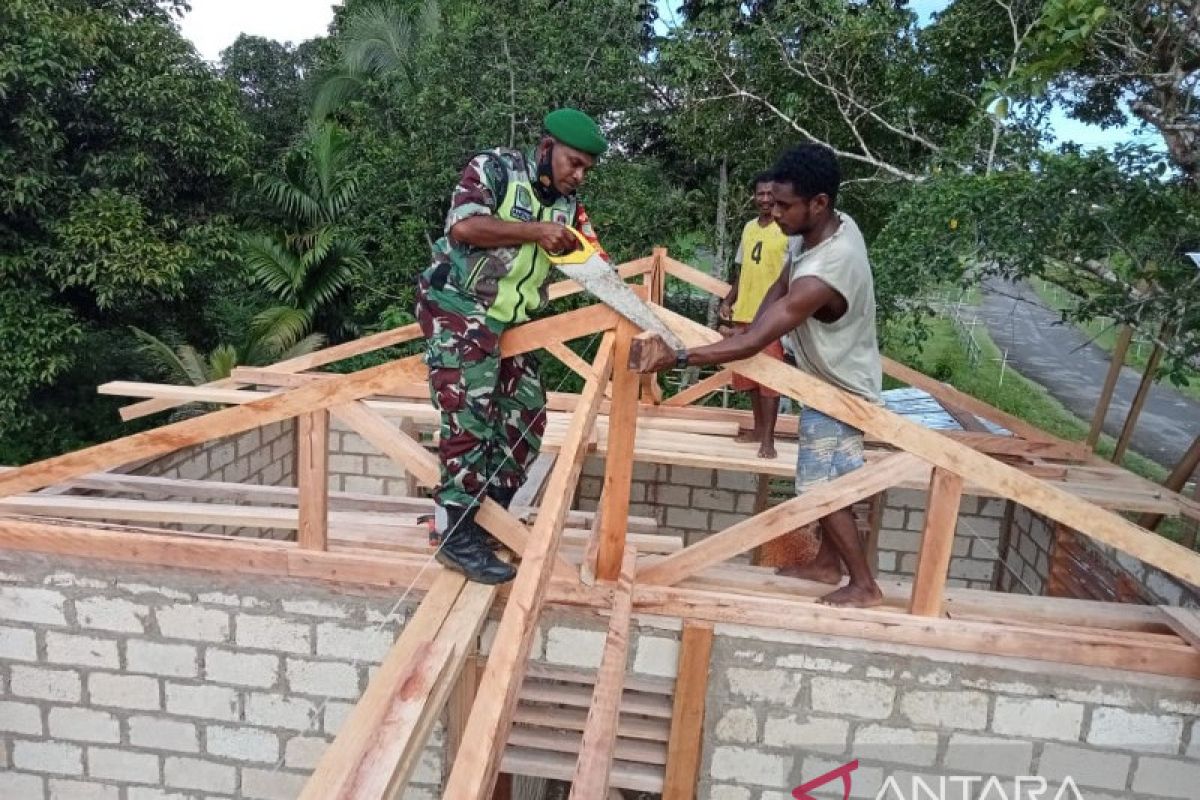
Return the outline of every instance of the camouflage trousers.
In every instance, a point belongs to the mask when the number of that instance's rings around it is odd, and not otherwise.
[[[441,473],[434,495],[437,505],[470,507],[489,485],[514,489],[523,483],[527,469],[538,454],[546,424],[546,397],[537,375],[537,361],[532,354],[500,358],[500,337],[504,326],[486,318],[485,310],[472,299],[450,289],[433,289],[423,275],[420,279],[415,313],[426,342],[425,362],[428,366],[431,398],[441,415],[438,451]]]

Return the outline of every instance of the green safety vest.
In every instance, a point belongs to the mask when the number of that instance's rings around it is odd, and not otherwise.
[[[526,243],[520,246],[511,262],[507,273],[498,281],[497,296],[487,312],[487,317],[505,324],[525,322],[528,318],[528,313],[537,309],[543,304],[545,297],[543,289],[552,265],[543,250],[534,243]],[[505,194],[495,214],[501,220],[523,222],[555,222],[569,226],[573,224],[576,211],[576,203],[574,197],[559,197],[552,205],[546,206],[540,202],[529,181],[509,170]]]

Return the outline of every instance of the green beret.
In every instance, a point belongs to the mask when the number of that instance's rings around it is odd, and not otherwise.
[[[561,108],[547,114],[544,119],[544,127],[549,134],[564,144],[594,156],[601,156],[609,145],[602,135],[596,122],[588,115],[576,109],[570,108]]]

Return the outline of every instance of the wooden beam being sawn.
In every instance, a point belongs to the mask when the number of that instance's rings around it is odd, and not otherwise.
[[[968,480],[1001,497],[1011,499],[1033,511],[1119,549],[1190,583],[1200,584],[1200,555],[1135,525],[1124,518],[1077,497],[1051,483],[1036,479],[985,455],[779,361],[760,354],[729,366],[755,381],[795,398],[802,398],[804,403],[887,443]],[[719,341],[717,333],[663,308],[653,307],[667,325],[691,347]]]
[[[1062,440],[1018,418],[888,358],[882,358],[885,373],[914,387],[924,390],[940,402],[954,406],[956,410],[964,410],[1000,425],[1012,432],[1031,441],[1052,442],[1069,449],[1078,460],[1089,460],[1091,453],[1087,447]],[[667,271],[684,281],[723,298],[731,288],[728,284],[687,265],[668,258],[666,262]]]
[[[483,800],[488,797],[495,780],[523,680],[537,622],[548,591],[564,521],[586,454],[587,444],[613,364],[614,334],[606,333],[592,367],[596,378],[586,383],[548,482],[545,497],[499,624],[482,681],[487,690],[477,694],[456,761],[446,784],[444,796],[463,800]]]

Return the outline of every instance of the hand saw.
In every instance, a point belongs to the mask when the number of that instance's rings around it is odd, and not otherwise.
[[[569,228],[580,242],[580,248],[561,255],[547,254],[548,258],[564,275],[580,284],[586,291],[642,329],[657,334],[673,349],[683,349],[684,345],[617,273],[610,264],[600,257],[595,248],[577,229]]]

